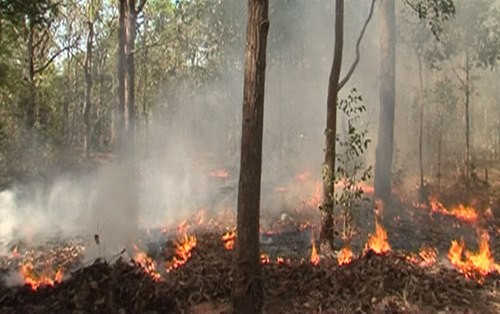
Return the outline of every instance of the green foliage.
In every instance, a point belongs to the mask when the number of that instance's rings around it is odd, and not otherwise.
[[[441,33],[443,32],[443,23],[447,22],[451,18],[455,15],[456,11],[454,1],[452,0],[405,0],[405,4],[409,6],[418,17],[420,19],[425,21],[429,28],[436,38],[439,38]]]
[[[500,17],[500,10],[495,4],[494,0],[484,0],[470,1],[460,0],[456,2],[456,16],[443,26],[444,33],[441,37],[439,43],[434,43],[434,49],[430,50],[426,57],[427,62],[434,68],[441,69],[441,63],[449,60],[454,57],[466,54],[471,61],[471,66],[486,68],[493,68],[500,59],[500,25],[498,21]]]
[[[364,193],[361,183],[366,182],[372,177],[372,166],[366,167],[363,157],[371,141],[367,137],[368,130],[362,128],[359,121],[366,110],[362,97],[358,94],[356,89],[352,89],[350,93],[345,99],[341,99],[338,105],[338,109],[342,112],[347,123],[347,130],[343,136],[337,135],[337,143],[339,147],[336,159],[336,166],[335,185],[340,183],[341,188],[335,195],[335,204],[341,208],[341,212],[344,222],[344,226],[343,239],[350,239],[355,231],[360,207],[365,200]]]

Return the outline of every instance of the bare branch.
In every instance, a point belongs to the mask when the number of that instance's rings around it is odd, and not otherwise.
[[[51,56],[47,61],[47,62],[40,67],[34,70],[34,74],[38,74],[44,71],[60,54],[74,47],[74,45],[70,45],[60,49]]]
[[[374,9],[374,7],[376,0],[372,0],[370,9],[369,14],[363,26],[356,43],[356,57],[344,78],[340,81],[338,88],[339,92],[349,80],[358,64],[360,59],[360,45],[368,24],[370,21],[373,15]]]
[[[453,62],[450,58],[447,59],[449,62],[453,72],[457,78],[461,85],[463,89],[467,88],[465,81],[463,80],[457,71],[456,67]]]

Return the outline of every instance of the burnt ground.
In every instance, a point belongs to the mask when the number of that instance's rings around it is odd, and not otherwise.
[[[429,209],[414,208],[406,202],[399,202],[385,210],[381,222],[387,231],[392,251],[384,255],[368,254],[361,256],[368,234],[374,231],[373,211],[368,209],[360,214],[358,223],[360,227],[350,244],[357,257],[348,265],[338,266],[336,262],[324,259],[315,267],[308,262],[311,250],[310,240],[313,227],[299,228],[304,218],[293,214],[275,224],[272,229],[274,233],[261,235],[261,250],[269,255],[271,263],[263,265],[262,275],[265,294],[265,313],[396,313],[500,313],[500,274],[489,275],[481,284],[466,278],[451,267],[446,257],[451,241],[463,238],[468,249],[477,250],[477,229],[479,225],[490,233],[490,245],[494,252],[496,261],[500,261],[499,218],[483,219],[475,223],[460,221],[454,217],[433,213]],[[92,264],[83,266],[76,243],[52,242],[39,248],[38,260],[46,260],[48,255],[62,255],[58,264],[66,264],[66,279],[52,287],[42,287],[35,292],[28,286],[7,287],[5,283],[0,283],[0,313],[229,313],[232,252],[225,249],[221,240],[222,227],[196,230],[198,242],[186,264],[169,273],[164,273],[161,282],[154,281],[140,267],[124,257],[113,263],[98,260]],[[143,241],[146,251],[163,266],[166,251],[172,251],[172,233],[151,241]],[[429,267],[421,267],[407,258],[410,252],[416,253],[423,245],[434,246],[438,252],[438,263]],[[7,278],[8,270],[15,270],[17,264],[10,259],[10,263],[1,262],[0,278]],[[280,264],[275,262],[278,256],[291,259],[290,263]],[[338,236],[335,244],[339,249],[344,244]],[[64,261],[64,253],[71,262]],[[495,207],[495,218],[499,216]]]
[[[453,312],[471,310],[477,313],[496,313],[499,309],[498,288],[500,281],[499,276],[489,276],[483,285],[466,279],[454,270],[443,268],[423,268],[407,261],[405,257],[396,252],[381,256],[371,253],[342,267],[324,260],[318,267],[307,263],[295,263],[280,265],[274,263],[263,265],[264,288],[266,299],[266,313],[372,312],[409,313],[446,311]],[[193,256],[184,266],[166,275],[163,281],[155,282],[136,265],[120,260],[112,265],[100,261],[74,272],[71,278],[52,288],[42,288],[33,293],[29,287],[0,288],[0,313],[26,312],[31,313],[184,313],[196,313],[195,306],[208,305],[227,304],[230,297],[231,279],[231,252],[224,249],[218,235],[204,235],[199,238],[198,246],[193,250]]]
[[[278,265],[274,262],[263,265],[263,271],[266,313],[370,313],[433,313],[442,312],[497,313],[500,309],[499,274],[491,275],[481,284],[467,278],[442,263],[429,267],[421,267],[407,260],[407,254],[398,248],[420,247],[422,240],[428,244],[444,242],[443,249],[449,247],[443,237],[454,237],[444,232],[450,228],[436,228],[434,236],[428,234],[430,225],[442,226],[456,220],[452,217],[432,217],[423,213],[416,216],[429,219],[425,224],[412,216],[413,227],[422,226],[421,231],[413,230],[413,236],[408,236],[404,219],[385,222],[393,251],[384,255],[369,253],[344,266],[337,266],[335,261],[323,260],[317,267],[308,263],[310,228],[301,231],[263,236],[263,249],[270,253],[272,262],[279,255],[292,257],[292,262]],[[231,283],[231,251],[225,250],[219,232],[199,234],[198,243],[186,264],[164,276],[162,281],[156,282],[137,265],[130,261],[121,258],[115,263],[109,264],[101,260],[85,267],[73,265],[71,277],[54,287],[41,288],[34,293],[29,286],[17,287],[0,286],[0,313],[208,313],[228,313]],[[74,251],[66,249],[66,254],[75,255]],[[499,241],[492,236],[493,243]],[[300,255],[306,261],[300,262]]]

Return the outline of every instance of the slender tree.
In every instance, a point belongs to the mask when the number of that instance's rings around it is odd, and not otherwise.
[[[325,157],[323,167],[323,198],[320,208],[322,215],[320,239],[322,252],[333,250],[334,230],[334,216],[333,218],[334,202],[335,170],[336,148],[337,113],[338,95],[343,86],[348,82],[359,62],[360,58],[360,45],[368,24],[371,19],[374,10],[375,0],[372,0],[369,14],[364,23],[356,43],[356,56],[345,77],[340,81],[340,76],[342,61],[344,26],[344,0],[336,0],[335,4],[335,43],[333,61],[329,79],[327,99],[327,115],[325,137]]]
[[[126,57],[125,53],[126,39],[126,9],[127,5],[126,0],[119,0],[119,16],[118,39],[118,77],[118,106],[116,114],[115,112],[116,139],[119,146],[123,145],[123,139],[126,126],[125,112],[126,100],[126,90],[125,86],[126,82]]]
[[[247,38],[246,40],[242,127],[241,153],[239,186],[237,206],[237,241],[235,253],[234,276],[232,296],[233,313],[260,313],[262,309],[262,283],[259,256],[260,249],[259,242],[260,194],[261,179],[263,123],[266,59],[267,36],[269,27],[268,8],[268,0],[248,0]]]
[[[386,203],[390,201],[391,197],[392,183],[393,148],[394,128],[395,102],[395,76],[396,54],[396,33],[395,4],[395,0],[381,0],[380,5],[380,18],[381,28],[380,33],[381,61],[380,96],[379,124],[378,133],[378,141],[376,151],[375,178],[375,196]]]
[[[92,103],[91,95],[93,86],[93,76],[92,78],[93,63],[94,30],[94,26],[97,16],[100,4],[99,1],[91,0],[87,9],[88,20],[86,21],[87,27],[87,34],[86,49],[84,69],[86,85],[85,94],[85,98],[84,121],[85,125],[84,144],[87,158],[90,157],[90,152],[92,133],[92,123],[91,119]]]

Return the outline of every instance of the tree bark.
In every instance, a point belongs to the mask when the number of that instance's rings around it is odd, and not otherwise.
[[[126,103],[126,59],[125,50],[127,33],[126,35],[126,11],[127,5],[126,0],[119,0],[119,18],[118,41],[118,107],[115,115],[116,139],[118,147],[123,146],[126,124],[125,113]]]
[[[470,72],[469,55],[470,54],[466,53],[465,58],[465,68],[464,66],[466,76],[465,79],[465,105],[464,103],[465,109],[465,138],[466,142],[465,155],[465,170],[466,180],[467,184],[472,175],[471,164],[470,138]]]
[[[338,93],[343,50],[344,18],[344,0],[336,0],[335,11],[335,41],[333,61],[329,79],[327,102],[327,114],[325,136],[325,157],[323,167],[323,199],[320,207],[321,215],[320,249],[324,252],[326,250],[333,250],[334,230],[334,220],[333,216],[334,204],[335,164],[336,148],[337,112]]]
[[[134,56],[136,33],[136,20],[138,12],[136,10],[136,0],[128,0],[127,21],[127,34],[125,51],[126,59],[126,79],[127,101],[126,99],[128,113],[127,140],[132,140],[135,134],[135,65]]]
[[[396,54],[396,33],[395,4],[395,0],[381,0],[380,4],[381,30],[380,44],[381,46],[381,66],[380,89],[380,105],[378,135],[378,141],[376,151],[375,177],[374,188],[376,197],[387,203],[391,202],[392,180],[393,148],[395,104],[395,76]]]
[[[28,87],[28,93],[26,103],[26,119],[27,129],[30,130],[35,126],[37,119],[38,108],[36,99],[35,72],[35,57],[34,36],[35,28],[33,20],[31,17],[28,17],[27,26],[27,57],[26,55],[27,60],[26,79]]]
[[[243,101],[243,110],[240,171],[237,211],[237,242],[235,252],[233,289],[232,294],[233,313],[260,313],[262,309],[262,282],[259,256],[260,250],[259,237],[260,200],[263,124],[267,37],[269,28],[268,9],[268,0],[248,0],[248,11],[245,60],[245,67]]]
[[[423,155],[423,131],[424,109],[424,92],[423,73],[422,75],[423,68],[420,51],[417,51],[418,67],[420,93],[419,94],[420,111],[419,122],[419,140],[418,149],[419,159],[420,181],[420,200],[421,202],[425,201],[425,197],[424,178]]]
[[[86,55],[84,68],[85,72],[86,87],[85,92],[85,104],[84,117],[85,129],[84,142],[85,146],[86,156],[88,158],[90,157],[91,137],[92,133],[91,126],[91,111],[92,107],[91,96],[93,82],[92,77],[92,56],[94,33],[94,26],[93,22],[89,21],[87,22],[88,28],[88,33],[86,47]]]

